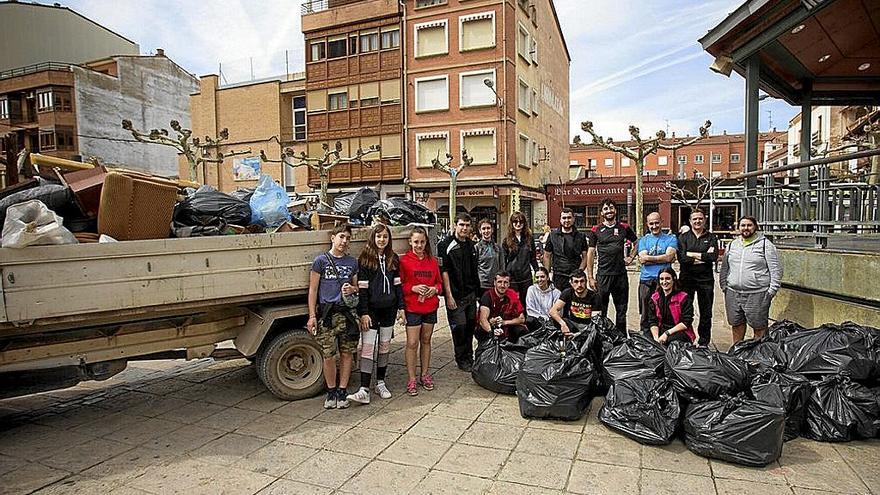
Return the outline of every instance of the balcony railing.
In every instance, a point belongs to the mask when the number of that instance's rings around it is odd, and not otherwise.
[[[54,62],[44,62],[42,63],[0,71],[0,80],[44,71],[48,70],[69,71],[72,65],[73,64]]]
[[[364,0],[305,0],[301,6],[301,14],[304,15],[323,11],[342,6],[359,2]]]

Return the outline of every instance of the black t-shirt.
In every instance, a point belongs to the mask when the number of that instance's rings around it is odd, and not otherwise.
[[[590,323],[590,316],[587,316],[587,311],[599,310],[601,307],[601,299],[598,293],[587,288],[583,297],[577,296],[572,288],[568,288],[563,290],[560,296],[560,300],[564,301],[565,305],[563,309],[563,318],[571,320],[577,323]]]
[[[626,273],[626,265],[624,259],[624,247],[627,240],[636,243],[637,236],[627,223],[616,222],[613,226],[608,226],[603,223],[593,227],[588,237],[590,246],[596,248],[598,256],[598,266],[597,275],[620,275]]]
[[[588,246],[587,239],[583,233],[575,229],[568,233],[563,233],[560,228],[551,232],[549,237],[545,246],[545,250],[549,250],[552,256],[552,268],[554,275],[569,276],[575,272],[581,265],[583,253],[587,250]]]
[[[481,291],[478,273],[479,262],[474,243],[471,239],[459,240],[454,236],[450,236],[449,238],[440,243],[438,247],[441,271],[448,273],[451,285],[450,289],[454,298],[458,299],[465,296],[473,295],[475,302]]]

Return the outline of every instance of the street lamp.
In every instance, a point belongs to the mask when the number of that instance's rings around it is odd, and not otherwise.
[[[486,85],[493,93],[496,97],[496,99],[498,103],[499,109],[503,103],[502,99],[498,94],[494,87],[494,83],[492,79],[486,78],[483,81],[484,85]]]

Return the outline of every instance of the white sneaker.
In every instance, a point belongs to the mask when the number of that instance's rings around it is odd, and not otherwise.
[[[375,390],[379,395],[382,399],[389,399],[393,396],[386,385],[385,381],[381,380],[376,383]]]
[[[370,393],[367,388],[361,387],[356,393],[347,395],[347,400],[353,401],[364,404],[370,404]]]

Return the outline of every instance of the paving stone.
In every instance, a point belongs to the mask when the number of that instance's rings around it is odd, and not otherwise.
[[[160,415],[159,418],[186,424],[194,424],[205,418],[224,410],[225,406],[222,406],[201,401],[192,401],[178,408],[169,411]]]
[[[339,488],[363,468],[370,461],[366,458],[330,451],[319,451],[318,453],[299,464],[282,477],[288,479],[331,488]]]
[[[152,395],[144,401],[122,411],[128,414],[150,417],[157,417],[167,412],[181,407],[191,402],[186,399],[174,397],[164,397]]]
[[[116,441],[134,446],[142,444],[150,440],[170,433],[183,427],[184,426],[180,423],[157,418],[145,418],[137,423],[130,425],[104,436],[105,439]]]
[[[113,413],[109,413],[105,411],[105,415],[87,423],[75,427],[72,431],[96,437],[103,437],[117,431],[131,427],[146,420],[146,417],[133,415],[122,412]]]
[[[288,416],[292,416],[307,419],[312,419],[326,411],[323,407],[325,397],[322,395],[318,397],[296,401],[291,401],[284,405],[274,410],[273,413]]]
[[[478,421],[522,427],[528,426],[529,421],[521,416],[518,403],[516,400],[506,396],[499,396],[478,416]]]
[[[412,466],[405,466],[379,460],[374,460],[349,481],[342,486],[341,491],[363,495],[381,495],[401,493],[410,493],[428,472],[428,469]]]
[[[485,400],[475,399],[463,399],[449,398],[439,404],[433,409],[433,414],[466,420],[473,420],[479,417],[486,410],[487,404]]]
[[[765,467],[754,467],[742,466],[712,459],[710,463],[712,467],[712,473],[714,478],[728,479],[770,484],[774,484],[787,485],[785,474],[786,471],[776,461]]]
[[[203,419],[194,424],[201,426],[230,432],[254,421],[265,415],[265,413],[233,407],[229,407]]]
[[[109,411],[118,412],[124,411],[135,406],[139,406],[150,402],[156,399],[156,395],[129,390],[120,394],[96,403],[96,405]]]
[[[345,433],[344,436],[348,441],[342,442],[336,442],[328,444],[325,449],[369,458],[373,458],[377,456],[401,436],[399,433],[389,432],[356,426]]]
[[[509,455],[510,451],[465,445],[454,444],[436,465],[434,469],[455,473],[465,474],[487,478],[491,478],[495,476],[504,464]]]
[[[105,439],[94,439],[68,449],[58,449],[50,456],[41,460],[41,463],[55,468],[75,473],[91,467],[134,448],[132,445]]]
[[[199,448],[188,453],[189,456],[200,461],[226,466],[231,465],[237,465],[243,458],[268,444],[269,440],[235,434],[227,434],[206,444]]]
[[[8,472],[0,476],[0,492],[4,495],[21,495],[28,494],[36,490],[49,485],[69,475],[69,472],[56,469],[36,463],[28,463],[15,470]]]
[[[259,417],[253,421],[236,429],[235,433],[252,436],[269,440],[274,440],[285,434],[305,422],[305,419],[288,416],[284,416],[270,413]]]
[[[118,482],[112,482],[80,476],[72,476],[67,478],[63,479],[33,493],[33,495],[82,495],[107,494],[113,490],[121,487]]]
[[[430,469],[442,458],[452,445],[451,442],[421,437],[407,433],[401,437],[381,453],[379,458],[383,460],[409,465],[424,467]]]
[[[236,465],[241,468],[275,477],[280,477],[310,457],[318,453],[317,449],[274,441],[239,460]]]
[[[610,437],[586,434],[582,436],[576,459],[590,462],[632,467],[641,468],[641,455],[643,448],[641,444],[627,438],[619,437]]]
[[[350,401],[351,404],[349,408],[341,410],[337,409],[331,410],[326,410],[314,418],[319,421],[330,422],[350,426],[354,426],[360,423],[378,413],[384,413],[383,408],[374,404],[363,405]]]
[[[553,456],[571,460],[576,454],[580,440],[580,435],[566,432],[527,428],[513,452]]]
[[[508,450],[514,449],[525,431],[524,428],[491,423],[475,422],[464,432],[459,441],[464,444]]]
[[[306,422],[278,438],[279,441],[301,445],[316,448],[321,448],[335,441],[343,434],[350,429],[348,426],[311,420]]]
[[[858,442],[853,442],[845,444],[836,444],[835,448],[847,463],[858,475],[870,490],[874,493],[880,493],[880,442],[876,441]]]
[[[300,495],[329,495],[334,491],[329,488],[316,486],[284,479],[278,479],[270,485],[259,492],[258,495],[289,495],[293,494]]]
[[[144,473],[127,484],[132,487],[146,491],[163,495],[182,494],[190,495],[199,494],[213,494],[220,493],[234,495],[252,495],[276,480],[272,477],[228,466],[218,466],[192,459],[183,458],[164,466],[150,466]]]
[[[787,458],[784,454],[779,460],[788,482],[791,486],[846,493],[869,493],[869,490],[859,477],[839,455],[817,458],[792,456]],[[836,452],[832,447],[831,451]]]
[[[675,472],[666,472],[643,469],[641,473],[641,479],[640,483],[642,495],[668,495],[695,494],[710,494],[715,493],[715,487],[712,478],[705,476],[700,476]]]
[[[701,476],[711,476],[711,471],[707,459],[690,452],[680,440],[675,440],[671,444],[664,446],[653,446],[642,449],[642,468],[696,475]]]
[[[10,456],[4,455],[0,455],[0,475],[1,475],[19,468],[28,463],[28,461]]]
[[[148,492],[124,485],[106,492],[105,491],[106,495],[153,495]]]
[[[411,493],[414,495],[479,495],[486,493],[492,484],[491,480],[462,474],[458,474],[436,471],[432,471],[419,483]]]
[[[715,478],[715,484],[718,495],[792,495],[792,489],[786,485],[774,484],[767,484],[750,481],[729,479],[721,479]]]
[[[107,416],[107,411],[96,406],[88,405],[80,405],[67,409],[61,412],[42,415],[38,417],[34,420],[35,423],[59,429],[69,429]]]
[[[20,428],[0,435],[0,453],[28,460],[37,460],[45,458],[54,454],[60,445],[71,447],[77,446],[93,439],[92,436],[68,430],[31,425],[26,428]]]
[[[536,420],[530,421],[528,425],[530,428],[550,430],[554,430],[578,434],[582,433],[587,421],[587,416],[585,416],[576,421],[548,420]]]
[[[283,406],[287,405],[290,401],[283,400],[276,397],[270,392],[266,391],[241,402],[236,405],[237,408],[252,410],[267,413],[269,413]]]
[[[640,472],[638,468],[622,466],[575,461],[572,467],[566,490],[575,493],[589,495],[600,495],[611,493],[626,495],[630,494],[639,495]]]
[[[567,482],[572,464],[572,460],[539,455],[514,452],[504,466],[498,478],[500,480],[533,485],[553,489],[563,489]]]
[[[148,448],[165,451],[172,455],[182,455],[198,448],[211,441],[224,435],[225,431],[194,425],[186,425],[176,430],[165,434],[151,440],[142,445]]]
[[[156,450],[143,447],[136,447],[81,472],[80,475],[112,483],[115,482],[124,483],[133,479],[144,473],[148,467],[156,465],[165,465],[177,458],[177,454],[172,454],[167,451]]]
[[[561,495],[563,491],[554,490],[550,490],[546,488],[522,484],[503,481],[494,481],[486,495]]]
[[[143,392],[150,393],[162,396],[166,396],[187,387],[191,386],[191,383],[177,378],[164,378],[162,379],[149,381],[137,387],[137,390]]]
[[[405,432],[422,419],[425,414],[421,411],[384,411],[382,414],[374,415],[359,424],[367,428],[400,433]]]
[[[408,433],[424,437],[454,442],[460,438],[467,428],[471,425],[472,421],[468,420],[448,417],[433,413],[430,413],[425,416],[410,429]]]

